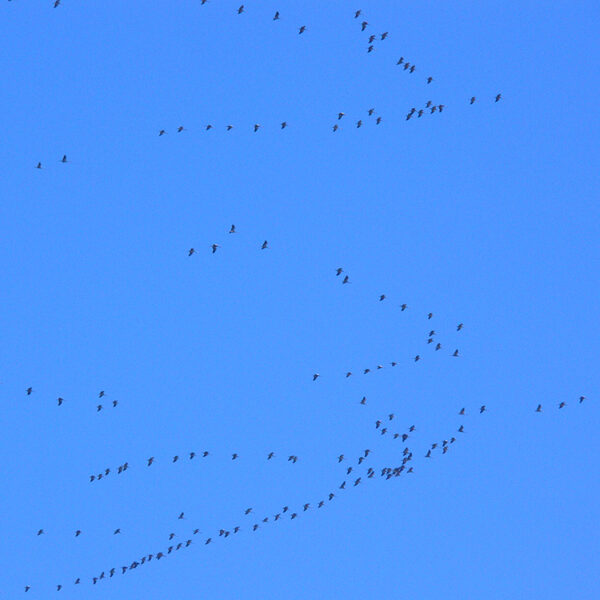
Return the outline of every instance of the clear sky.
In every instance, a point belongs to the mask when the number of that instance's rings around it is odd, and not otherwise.
[[[11,0],[0,5],[2,71],[0,164],[0,401],[3,432],[0,438],[0,597],[54,598],[221,600],[416,598],[423,600],[600,598],[599,428],[600,424],[600,244],[597,2],[446,2],[248,1],[238,16],[239,0],[120,2]],[[380,477],[381,468],[401,466],[405,446],[414,454],[399,477]],[[405,120],[410,108],[423,109],[429,100],[445,110]],[[157,561],[156,554],[190,538],[194,543]],[[151,553],[153,561],[121,574],[121,570]],[[395,64],[400,57],[417,67],[413,73]]]

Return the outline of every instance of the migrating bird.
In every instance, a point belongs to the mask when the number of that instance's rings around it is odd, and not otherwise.
[[[433,313],[431,312],[429,313],[428,314],[428,320],[429,320],[433,317]]]
[[[480,408],[480,414],[484,412],[485,412],[486,408],[485,404],[484,406],[483,404]]]
[[[401,307],[401,311],[405,311],[407,307],[407,304],[403,304],[399,307]]]
[[[383,301],[386,297],[385,294],[382,294],[381,296],[380,294],[379,301]]]
[[[159,132],[159,137],[165,135],[167,132],[163,129],[162,128]],[[63,160],[63,162],[67,162],[65,161]]]
[[[579,398],[579,402],[580,404],[583,403],[584,400],[586,399],[585,396],[580,396]]]
[[[320,375],[318,373],[314,373],[316,374],[313,374],[312,380],[315,381],[316,381],[316,380]]]
[[[32,391],[33,393],[33,389],[32,387],[28,387],[26,390],[27,395],[31,395]]]
[[[415,363],[416,362],[420,360],[420,355],[416,355],[414,359]]]
[[[276,11],[275,16],[274,14],[273,20],[278,20],[280,19],[280,15],[279,11]]]
[[[332,128],[335,133],[339,128],[337,124],[334,124]]]
[[[219,249],[219,245],[217,244],[212,244],[211,249],[212,247],[212,253],[214,254],[217,250],[218,247]]]
[[[287,122],[285,121],[281,123],[281,129],[283,129],[287,126]]]
[[[350,276],[346,275],[342,282],[344,284],[350,283],[349,282],[349,277]]]
[[[367,21],[363,21],[361,24],[361,31],[364,31],[366,28],[368,24],[368,22]]]
[[[270,452],[267,457],[268,460],[272,459],[274,456],[274,452]]]
[[[433,79],[430,75],[427,79],[427,84],[430,84],[433,80]]]
[[[497,102],[502,98],[501,93],[498,93],[495,98],[495,102]]]
[[[457,326],[457,331],[460,331],[463,327],[464,326],[463,323],[459,323]]]
[[[260,127],[260,124],[255,124],[254,127],[254,132],[257,132]]]
[[[231,234],[236,233],[236,228],[234,224],[232,224],[230,229],[229,232]]]
[[[459,356],[459,352],[457,348],[452,355],[453,357],[457,357]]]
[[[35,168],[40,169],[42,169],[42,163],[40,162],[38,162]]]
[[[360,121],[357,121],[356,127],[359,128],[362,126],[362,120],[358,120]]]
[[[366,397],[363,396],[363,397],[360,402],[361,405],[365,405],[366,403]]]
[[[113,535],[116,535],[121,533],[121,529],[119,528],[118,528],[114,531]]]
[[[542,406],[543,405],[539,404],[538,405],[535,412],[542,412]]]
[[[242,14],[244,11],[244,5],[241,5],[238,9],[237,13],[240,14]]]
[[[381,123],[382,121],[382,117],[380,116],[378,116],[376,120],[376,123],[377,125]]]
[[[336,276],[339,276],[343,271],[343,269],[341,268],[337,268],[336,271]]]
[[[476,98],[474,95],[472,98],[471,96],[470,103],[471,105],[475,103],[476,99]]]
[[[234,460],[238,458],[238,454],[237,453],[233,453],[232,456],[232,460]]]
[[[564,407],[565,405],[566,407],[566,401],[565,403],[564,401],[560,403],[558,407],[560,409]]]
[[[301,26],[299,29],[299,34],[301,34],[306,30],[306,26]]]
[[[178,517],[179,520],[183,520],[184,518],[184,512],[183,513],[182,511]]]
[[[359,17],[362,11],[361,10],[357,10],[354,17],[355,19]]]
[[[63,404],[64,400],[62,397],[57,398],[58,406],[61,406]]]
[[[388,36],[389,35],[388,32],[385,32],[381,34],[381,39],[382,41],[386,39]]]
[[[400,57],[396,64],[397,65],[399,65],[403,64],[404,60],[404,58],[402,57]]]
[[[147,466],[151,466],[152,465],[154,461],[154,457],[151,457],[147,459]]]
[[[179,126],[177,129],[177,132],[181,132],[184,131],[185,128],[183,126]]]
[[[103,390],[99,392],[98,397],[98,398],[102,398],[105,394],[105,393]]]
[[[192,248],[194,247],[190,248],[188,252],[188,256],[191,257],[196,252],[194,248]]]
[[[461,415],[465,415],[465,408],[462,408],[459,412],[458,414]]]
[[[261,249],[268,249],[268,243],[266,239],[261,246]]]

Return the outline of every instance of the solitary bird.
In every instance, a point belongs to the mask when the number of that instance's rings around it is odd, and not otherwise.
[[[58,406],[61,406],[63,404],[64,400],[62,397],[57,398]]]
[[[459,323],[457,326],[457,331],[460,331],[463,327],[464,326],[463,323]]]
[[[317,381],[316,380],[320,375],[318,373],[314,373],[312,379],[313,381]]]
[[[269,460],[273,458],[274,456],[274,452],[270,452],[268,455],[267,459]]]
[[[480,414],[484,412],[485,412],[486,408],[485,404],[484,406],[483,404],[480,408]]]
[[[26,390],[27,395],[31,395],[32,391],[33,393],[33,389],[32,387],[28,387]]]
[[[229,131],[233,129],[233,125],[227,125],[226,127],[227,131]]]
[[[364,31],[366,28],[368,24],[368,22],[367,21],[363,21],[361,24],[361,31]]]
[[[39,536],[43,534],[44,534],[44,530],[43,529],[39,529],[37,533],[37,536]]]
[[[285,121],[281,123],[281,129],[283,129],[287,126],[287,122]]]
[[[385,294],[381,294],[379,298],[379,301],[383,301],[386,297]]]
[[[261,249],[268,249],[268,243],[266,239],[262,244],[261,247]]]
[[[276,11],[275,16],[274,14],[273,20],[278,20],[280,19],[280,15],[279,11]]]
[[[538,404],[536,410],[536,412],[542,412],[542,405],[540,404]]]
[[[352,372],[347,372],[346,374],[346,378],[350,377],[352,374]]]
[[[151,466],[152,465],[154,461],[154,457],[151,457],[147,459],[147,466]]]
[[[401,307],[401,311],[405,311],[407,307],[407,304],[403,304],[399,307]]]
[[[238,454],[237,453],[233,453],[232,456],[232,460],[234,460],[238,458]]]
[[[453,354],[452,356],[454,357],[458,357],[459,355],[459,351],[460,350],[456,349]]]
[[[40,169],[42,168],[42,163],[40,162],[38,162],[35,168]]]
[[[471,105],[475,103],[476,99],[476,98],[474,95],[472,98],[471,96],[470,103]]]
[[[433,79],[430,75],[427,79],[427,84],[430,84],[433,80]]]
[[[194,247],[190,248],[188,252],[188,256],[191,257],[196,252],[194,248],[192,248]]]
[[[75,535],[75,537],[79,537],[77,536],[81,535],[81,530],[76,530]]]
[[[183,520],[184,518],[184,512],[181,512],[178,517],[179,520]]]
[[[501,98],[502,97],[501,93],[498,93],[495,98],[495,102],[498,102]]]
[[[428,317],[429,321],[433,316],[433,313],[431,312],[429,314],[428,312]]]
[[[418,362],[420,359],[420,355],[416,355],[414,359],[415,362]]]
[[[257,132],[260,127],[260,124],[255,124],[254,127],[254,132]]]
[[[232,224],[230,229],[229,232],[231,234],[236,233],[236,228],[234,224]]]
[[[212,244],[211,249],[212,247],[212,253],[214,254],[217,250],[218,247],[219,249],[219,245],[217,244]]]
[[[363,396],[363,397],[360,402],[361,405],[365,405],[366,403],[366,397]]]
[[[301,26],[299,29],[299,34],[301,34],[306,30],[306,26]]]
[[[360,121],[357,121],[356,127],[359,128],[362,126],[362,120],[358,120]]]
[[[113,535],[116,535],[121,533],[121,529],[119,528],[117,528],[113,533]]]
[[[564,401],[560,403],[558,407],[560,409],[564,407],[565,405],[566,407],[566,401],[565,403]]]
[[[579,402],[580,404],[583,403],[584,400],[586,399],[585,396],[580,396],[579,398]]]
[[[240,14],[242,14],[244,11],[244,5],[241,5],[238,9],[237,13]]]
[[[172,460],[173,463],[177,462],[179,460],[179,456],[177,455],[175,455]]]

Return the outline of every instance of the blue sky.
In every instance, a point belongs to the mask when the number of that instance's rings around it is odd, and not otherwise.
[[[5,597],[52,597],[83,598],[276,599],[398,597],[430,599],[599,598],[598,406],[600,211],[598,207],[597,8],[593,2],[464,2],[458,7],[427,1],[405,6],[381,2],[245,2],[245,13],[236,15],[240,0],[164,2],[49,2],[15,0],[1,4],[2,112],[0,383],[3,428],[0,515],[0,583]],[[121,575],[120,567],[189,539],[193,545]],[[400,466],[405,446],[413,452],[413,471],[385,481],[381,468]],[[445,110],[406,121],[406,113],[430,100]],[[390,35],[367,54],[369,34]],[[400,55],[417,67],[412,75],[395,64]],[[446,454],[429,447],[457,437]],[[383,436],[374,424],[394,413]],[[416,426],[406,443],[391,436]],[[242,530],[224,540],[217,532],[237,526]],[[347,286],[334,273],[339,266],[350,276]],[[426,342],[432,328],[441,351]],[[88,482],[109,467],[109,477]]]

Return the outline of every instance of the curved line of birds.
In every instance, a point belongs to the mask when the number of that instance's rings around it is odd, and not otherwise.
[[[203,531],[196,527],[185,541],[176,542],[155,553],[145,554],[140,558],[120,567],[112,567],[87,579],[94,585],[104,579],[110,579],[116,574],[124,574],[148,563],[154,559],[159,560],[181,549],[191,547],[194,537]],[[259,518],[251,527],[247,526],[245,530],[253,533],[266,524],[281,521],[286,514],[293,521],[314,506],[312,502],[306,502],[293,509],[286,505],[277,513]],[[408,464],[413,460],[414,455],[409,447],[405,447],[402,452],[401,464],[392,467],[386,466],[379,468],[379,478],[388,481],[401,475],[414,473],[414,467]],[[377,472],[373,467],[368,467],[365,472],[356,473],[352,466],[346,468],[346,475],[354,473],[359,475],[349,487],[345,478],[337,487],[337,491],[357,487],[363,480],[374,479]],[[458,439],[453,435],[439,442],[433,442],[422,458],[432,458],[434,450],[439,449],[440,456],[446,454]],[[227,529],[222,528],[205,539],[204,546],[209,545],[219,537],[225,539],[243,531],[241,524]],[[320,509],[337,497],[335,492],[331,490],[316,503],[316,508]],[[358,458],[356,466],[361,465],[373,452],[367,448]],[[383,420],[379,419],[375,423],[375,427],[383,436],[386,432]],[[253,506],[244,509],[244,517],[254,514]],[[346,461],[345,454],[340,454],[337,458],[338,464]],[[485,404],[477,410],[480,415],[488,411]],[[173,541],[177,534],[171,531],[168,536],[168,542]],[[185,511],[178,514],[177,520],[186,520]],[[75,586],[82,583],[82,577],[77,577],[74,581]],[[465,433],[464,425],[460,424],[457,433]],[[466,407],[457,412],[461,416],[466,416]],[[558,405],[559,410],[568,405],[562,400]],[[538,404],[534,412],[542,413],[542,405]],[[391,412],[387,417],[388,422],[393,420],[395,415]],[[408,440],[409,432],[402,435],[402,441]],[[578,404],[582,404],[586,397],[580,395]],[[408,427],[408,432],[415,431],[415,425]],[[55,588],[59,591],[64,587],[58,583]],[[122,531],[118,527],[113,534],[118,535]],[[74,537],[79,537],[81,531],[77,530]],[[39,530],[37,535],[42,535],[45,531]],[[27,585],[25,591],[33,589]]]

